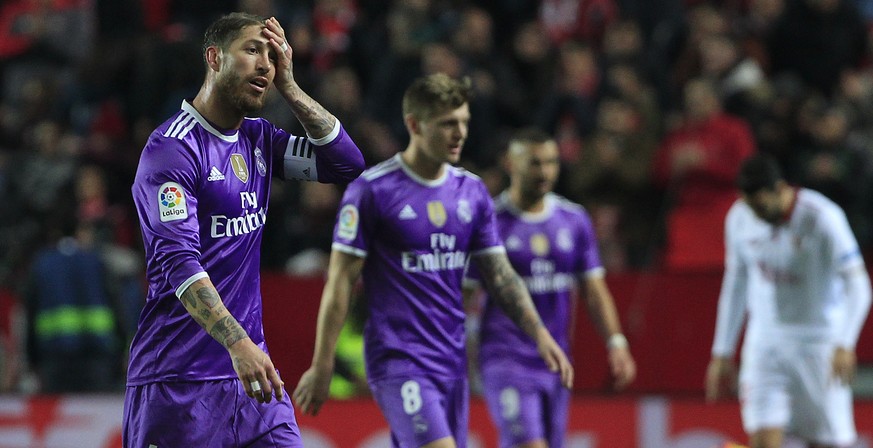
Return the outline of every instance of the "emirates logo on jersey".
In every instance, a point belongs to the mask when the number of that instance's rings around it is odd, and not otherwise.
[[[248,181],[249,175],[248,167],[245,160],[241,154],[234,153],[236,154],[232,154],[230,160],[234,175],[240,180],[244,183]]]

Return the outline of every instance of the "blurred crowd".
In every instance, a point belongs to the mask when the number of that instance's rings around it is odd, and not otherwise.
[[[736,195],[733,181],[741,159],[759,150],[776,155],[791,182],[819,190],[843,206],[864,250],[873,248],[873,163],[873,0],[380,0],[218,0],[198,2],[175,0],[7,0],[0,7],[0,196],[0,281],[0,310],[16,309],[9,301],[21,300],[25,325],[13,325],[13,312],[0,314],[0,390],[29,388],[15,372],[14,345],[26,340],[26,360],[36,374],[33,389],[52,390],[52,372],[62,368],[59,381],[75,382],[50,350],[106,353],[106,362],[84,376],[106,375],[106,387],[120,387],[124,353],[143,297],[141,244],[129,190],[140,151],[150,131],[178,109],[183,98],[193,97],[202,82],[201,44],[204,28],[217,16],[237,9],[279,19],[289,35],[296,77],[301,86],[341,120],[372,166],[406,146],[400,103],[403,90],[417,75],[438,72],[471,79],[475,94],[463,165],[483,178],[495,194],[505,186],[501,155],[511,132],[526,125],[542,128],[557,137],[563,162],[559,193],[585,206],[594,219],[606,268],[612,271],[644,269],[721,269],[723,258],[723,217]],[[263,267],[299,275],[320,275],[325,266],[340,189],[318,183],[275,183],[265,233]],[[81,321],[93,340],[56,343],[70,317],[49,305],[54,300],[72,300],[76,294],[95,297]],[[297,135],[303,132],[282,99],[275,95],[261,114]],[[86,269],[74,275],[58,276],[63,270]]]

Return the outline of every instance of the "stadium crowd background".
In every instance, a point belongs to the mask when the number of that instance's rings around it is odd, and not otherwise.
[[[495,194],[505,185],[500,156],[511,130],[535,125],[557,136],[563,165],[559,193],[586,206],[594,219],[606,268],[612,272],[640,270],[721,270],[723,252],[721,238],[724,212],[735,197],[733,178],[741,158],[757,150],[776,154],[791,182],[819,190],[844,207],[865,254],[873,248],[873,0],[511,0],[495,1],[419,0],[368,1],[340,0],[279,1],[261,0],[9,0],[0,5],[0,264],[0,348],[0,391],[34,391],[26,373],[40,360],[39,346],[22,335],[35,333],[33,309],[16,319],[10,312],[52,281],[32,266],[36,256],[70,237],[99,254],[108,270],[93,282],[107,285],[106,296],[115,311],[120,341],[130,337],[143,295],[141,242],[129,190],[141,148],[152,129],[177,110],[182,98],[193,97],[201,83],[200,46],[205,26],[220,14],[236,10],[277,17],[290,35],[295,75],[302,87],[340,119],[372,165],[393,155],[406,144],[399,103],[404,88],[417,76],[438,71],[470,79],[474,87],[471,128],[462,164],[484,178]],[[320,275],[325,265],[340,189],[316,183],[274,183],[264,240],[263,269],[298,275]],[[280,97],[274,96],[262,113],[275,123],[299,135],[303,131]]]

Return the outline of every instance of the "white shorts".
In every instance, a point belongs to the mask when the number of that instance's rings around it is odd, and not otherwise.
[[[856,436],[850,387],[835,380],[832,367],[833,346],[828,344],[797,344],[785,343],[775,347],[744,347],[739,378],[742,419],[745,430],[750,434],[765,428],[783,428],[787,433],[811,442],[835,445],[848,445],[855,441]]]

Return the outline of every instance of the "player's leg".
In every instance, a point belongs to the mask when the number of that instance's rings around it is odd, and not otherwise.
[[[145,447],[152,446],[160,448],[179,446],[233,446],[235,442],[234,430],[227,422],[233,421],[234,408],[226,404],[235,402],[237,395],[234,382],[230,380],[220,381],[169,383],[153,383],[137,386],[128,386],[126,391],[124,409],[123,443],[125,447]]]
[[[448,436],[423,445],[421,448],[456,448],[457,446],[455,442],[453,437]]]
[[[301,434],[295,418],[294,411],[290,396],[283,388],[283,397],[281,401],[274,399],[267,403],[260,403],[246,395],[244,388],[238,380],[236,380],[239,390],[236,419],[238,445],[248,448],[302,448],[303,446]]]
[[[784,361],[783,353],[774,347],[744,347],[739,380],[740,388],[741,414],[744,428],[749,437],[749,448],[781,448],[785,429],[791,419],[791,399],[788,391],[791,375]]]
[[[453,383],[467,383],[462,379],[454,379],[450,381],[437,381],[429,377],[418,376],[369,381],[373,396],[386,419],[391,430],[393,447],[453,448],[460,445],[455,441],[458,436],[448,418],[452,410],[447,408],[452,402],[452,397],[447,394],[446,385]],[[466,421],[463,428],[458,428],[466,441]]]
[[[782,428],[763,428],[765,429],[760,429],[754,432],[750,435],[749,448],[781,448],[784,437],[784,432]]]
[[[543,410],[545,405],[545,391],[529,379],[525,381],[505,372],[483,370],[483,392],[492,421],[495,425],[498,433],[499,444],[500,448],[542,448],[547,447],[546,430],[544,426]]]
[[[563,448],[566,435],[571,397],[571,392],[561,384],[560,377],[556,375],[551,389],[547,394],[543,417],[544,427],[546,432],[545,437],[548,442],[548,448]]]
[[[854,422],[851,391],[850,387],[835,380],[832,371],[833,347],[825,344],[798,346],[799,355],[795,357],[795,380],[792,385],[791,393],[793,398],[792,408],[794,416],[786,432],[809,442],[811,448],[832,448],[850,446],[857,438]]]

